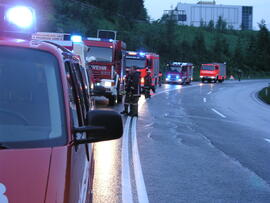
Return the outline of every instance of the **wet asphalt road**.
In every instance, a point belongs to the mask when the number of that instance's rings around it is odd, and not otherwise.
[[[269,80],[260,80],[256,81],[226,81],[222,84],[208,84],[194,83],[190,86],[164,85],[152,99],[146,101],[140,100],[140,115],[137,125],[137,137],[142,170],[149,202],[270,202],[270,107],[260,102],[256,97],[256,92],[268,84]],[[122,202],[121,185],[121,140],[95,144],[95,151],[100,154],[96,159],[96,167],[94,184],[94,202]],[[98,108],[110,109],[100,100],[97,104]],[[137,202],[137,192],[133,189],[133,201]],[[131,174],[131,183],[134,188],[134,176]],[[122,106],[116,106],[115,110],[120,111]]]

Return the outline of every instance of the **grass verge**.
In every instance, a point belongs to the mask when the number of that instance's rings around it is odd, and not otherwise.
[[[264,88],[260,91],[258,95],[259,95],[259,98],[263,101],[268,104],[270,104],[270,87],[266,87]]]

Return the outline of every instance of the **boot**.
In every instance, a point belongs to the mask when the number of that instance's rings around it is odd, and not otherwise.
[[[124,107],[124,111],[121,112],[121,114],[127,115],[128,113],[128,104],[125,104]]]

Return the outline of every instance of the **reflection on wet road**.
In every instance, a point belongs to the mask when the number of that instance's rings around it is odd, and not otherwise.
[[[121,197],[119,192],[121,188],[121,170],[120,172],[121,164],[121,158],[119,150],[121,147],[119,141],[115,140],[116,141],[110,141],[98,143],[94,145],[95,169],[93,190],[94,200],[93,202],[121,202]]]
[[[143,95],[139,102],[139,118],[137,122],[137,127],[129,136],[129,150],[127,150],[129,163],[124,163],[129,166],[131,193],[130,202],[187,202],[270,202],[270,143],[270,131],[268,127],[270,122],[270,108],[261,104],[256,98],[255,92],[264,86],[268,81],[261,81],[250,81],[236,82],[227,81],[222,84],[210,84],[194,83],[190,86],[164,85],[151,99],[145,100]],[[124,147],[121,139],[119,140],[95,144],[95,159],[94,202],[125,202],[128,198],[123,198],[123,192],[128,188],[122,188],[123,182],[123,173],[127,172],[121,165],[121,156]],[[107,106],[107,102],[101,99],[97,103],[97,109],[112,109],[119,112],[123,109],[121,105],[117,105],[113,108]],[[136,169],[136,155],[141,165],[141,169]],[[137,176],[144,176],[136,180],[136,173],[141,170],[141,174]],[[134,145],[134,134],[136,134],[136,145]],[[144,179],[143,184],[140,187],[140,179]]]

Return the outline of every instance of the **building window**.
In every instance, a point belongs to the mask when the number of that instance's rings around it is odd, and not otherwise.
[[[181,14],[179,15],[178,16],[178,21],[183,21],[181,22],[186,21],[187,21],[187,15],[185,14]]]

